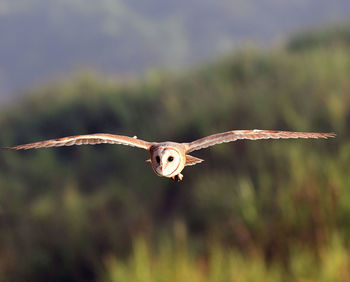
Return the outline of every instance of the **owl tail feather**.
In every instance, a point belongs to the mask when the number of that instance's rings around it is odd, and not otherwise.
[[[194,157],[190,155],[186,155],[186,162],[185,166],[191,166],[196,164],[199,163],[203,162],[204,160]]]

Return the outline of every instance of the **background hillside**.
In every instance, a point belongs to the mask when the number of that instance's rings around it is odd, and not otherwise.
[[[204,164],[184,169],[184,182],[177,183],[155,176],[149,164],[143,161],[149,157],[144,151],[126,147],[107,145],[72,147],[21,152],[1,151],[0,158],[0,273],[2,281],[303,281],[349,281],[350,197],[350,134],[348,125],[350,120],[350,53],[348,31],[344,29],[302,34],[293,38],[284,49],[239,51],[210,64],[176,75],[152,74],[146,79],[122,85],[95,75],[83,74],[27,93],[26,98],[1,110],[0,117],[0,144],[4,146],[70,135],[99,132],[106,132],[137,136],[146,140],[165,140],[188,141],[213,133],[233,129],[251,129],[255,128],[326,132],[335,131],[338,138],[331,140],[239,141],[199,151],[195,155],[206,160]]]
[[[139,74],[150,68],[163,68],[172,69],[218,56],[246,43],[253,45],[272,45],[284,39],[293,31],[316,25],[349,20],[350,10],[350,2],[346,0],[329,1],[325,0],[281,1],[270,0],[222,1],[198,0],[179,1],[147,0],[102,0],[98,1],[66,0],[0,0],[0,100],[4,101],[6,96],[18,94],[18,90],[28,89],[28,87],[83,68],[93,68],[112,76],[123,76],[135,73]]]

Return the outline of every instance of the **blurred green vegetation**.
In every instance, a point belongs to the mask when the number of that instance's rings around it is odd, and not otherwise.
[[[71,79],[33,90],[22,100],[1,109],[0,116],[0,144],[5,146],[52,138],[79,134],[105,132],[134,136],[150,141],[188,141],[217,132],[235,129],[274,129],[304,131],[337,132],[335,140],[285,140],[239,141],[196,152],[196,156],[205,159],[205,163],[184,169],[184,180],[180,184],[156,176],[145,161],[148,157],[146,152],[129,147],[106,145],[56,148],[21,152],[1,151],[0,158],[0,275],[3,281],[349,281],[350,199],[350,79],[350,48],[345,44],[307,44],[302,48],[273,49],[266,51],[248,50],[237,52],[231,56],[182,74],[163,74],[151,71],[145,79],[121,84],[90,74],[83,74]]]

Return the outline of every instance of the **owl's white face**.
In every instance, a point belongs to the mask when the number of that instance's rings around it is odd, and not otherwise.
[[[172,177],[176,175],[181,172],[184,166],[181,154],[179,151],[174,148],[166,147],[160,147],[153,151],[152,154],[151,158],[152,164],[152,166],[154,170],[158,175],[166,177]]]

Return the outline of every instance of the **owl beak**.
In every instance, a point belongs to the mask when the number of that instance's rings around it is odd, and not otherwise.
[[[161,162],[158,168],[161,175],[164,175],[164,169],[163,162]]]

